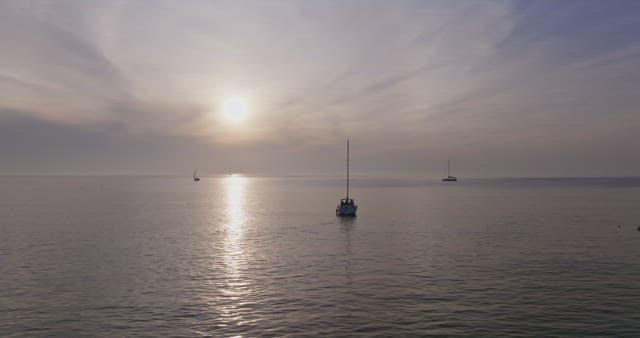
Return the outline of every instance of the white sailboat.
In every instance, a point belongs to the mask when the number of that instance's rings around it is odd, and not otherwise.
[[[346,191],[346,197],[340,200],[340,202],[336,208],[336,216],[354,217],[356,216],[357,206],[355,203],[354,199],[350,198],[349,195],[349,155],[350,147],[349,140],[347,140],[347,168]]]
[[[450,175],[450,160],[448,160],[447,169],[447,176],[442,179],[443,182],[453,182],[457,181],[457,177],[453,176]]]
[[[200,179],[197,175],[197,169],[198,168],[194,169],[193,178],[194,181],[200,181]]]

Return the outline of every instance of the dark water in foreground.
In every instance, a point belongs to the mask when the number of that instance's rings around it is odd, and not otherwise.
[[[0,336],[428,336],[640,336],[640,231],[640,179],[602,179],[470,180],[447,185],[436,181],[396,179],[357,179],[352,192],[360,205],[358,218],[344,221],[334,216],[335,205],[343,191],[339,178],[262,178],[230,177],[205,178],[196,184],[188,178],[150,177],[0,177]]]

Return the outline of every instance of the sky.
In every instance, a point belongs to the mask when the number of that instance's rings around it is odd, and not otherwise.
[[[345,168],[345,139],[350,138],[353,173],[408,173],[438,178],[445,173],[447,159],[452,161],[452,174],[463,177],[539,176],[640,176],[640,30],[640,2],[635,0],[437,1],[20,1],[0,1],[0,174],[155,174],[190,175],[196,166],[203,175],[233,172],[264,174],[340,174]],[[225,102],[237,99],[247,112],[243,122],[228,118]]]

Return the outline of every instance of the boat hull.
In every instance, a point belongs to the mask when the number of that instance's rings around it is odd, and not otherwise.
[[[337,216],[346,217],[356,217],[357,205],[353,204],[341,204],[336,207],[336,214]]]

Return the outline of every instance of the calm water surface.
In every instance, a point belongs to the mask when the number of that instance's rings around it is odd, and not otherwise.
[[[521,179],[465,180],[450,185],[433,180],[356,178],[352,192],[360,206],[357,219],[346,220],[334,217],[335,204],[344,192],[339,177],[266,178],[229,176],[204,178],[198,184],[187,178],[155,177],[0,177],[0,336],[352,336],[625,336],[640,337],[640,231],[640,179]]]

